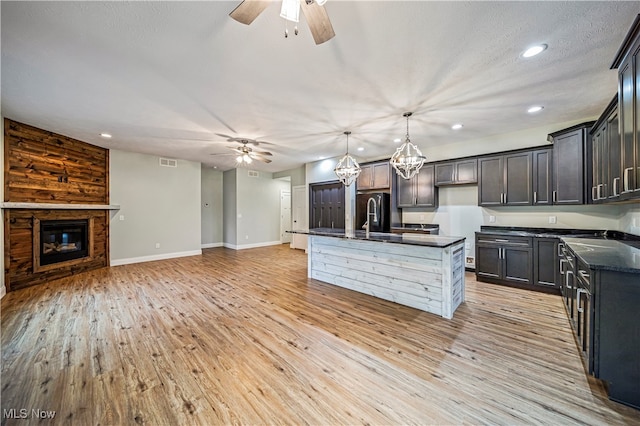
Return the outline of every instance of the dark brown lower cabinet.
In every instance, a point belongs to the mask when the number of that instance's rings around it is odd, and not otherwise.
[[[532,237],[514,237],[497,234],[476,233],[476,276],[479,281],[485,281],[497,283],[531,284],[533,280],[532,255]]]
[[[558,262],[558,248],[559,240],[555,238],[536,238],[533,238],[533,284],[541,286],[545,286],[553,288],[559,288],[558,281],[558,270],[554,267]]]

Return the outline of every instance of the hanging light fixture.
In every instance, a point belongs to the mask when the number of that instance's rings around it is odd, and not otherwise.
[[[345,186],[349,186],[356,180],[360,173],[361,169],[357,161],[353,157],[349,155],[349,149],[348,140],[351,133],[350,131],[345,131],[344,133],[347,137],[347,149],[346,153],[338,162],[334,170],[334,171],[339,179]]]
[[[398,148],[390,159],[390,163],[396,171],[396,173],[404,179],[410,179],[415,176],[423,165],[426,158],[417,146],[411,143],[409,136],[409,118],[412,114],[412,112],[407,112],[402,115],[407,118],[407,131],[404,143]]]

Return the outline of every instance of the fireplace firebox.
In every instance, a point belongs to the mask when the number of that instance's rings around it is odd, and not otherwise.
[[[40,221],[40,265],[43,266],[78,259],[89,256],[89,220],[64,220]]]

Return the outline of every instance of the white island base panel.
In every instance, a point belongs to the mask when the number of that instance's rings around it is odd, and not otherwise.
[[[447,319],[451,319],[455,310],[465,300],[464,262],[464,243],[443,247],[436,247],[378,242],[372,241],[309,235],[308,260],[308,277],[321,281],[442,316]]]

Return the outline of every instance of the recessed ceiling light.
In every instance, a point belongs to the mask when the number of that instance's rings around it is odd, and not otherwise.
[[[525,52],[522,53],[522,57],[527,58],[537,55],[547,49],[548,46],[545,44],[539,44],[541,45],[536,45],[528,48]]]
[[[542,106],[532,106],[526,111],[529,113],[536,113],[540,111],[545,107]]]
[[[104,138],[108,138],[106,139],[112,138],[112,135],[108,133],[101,133],[100,136]]]
[[[358,151],[362,151],[365,149],[362,147],[358,147],[357,149]]]
[[[453,125],[450,127],[454,130],[458,130],[462,128],[463,126],[462,124],[458,123]]]
[[[399,138],[397,138],[392,141],[395,143],[400,143],[401,141],[401,139]]]

